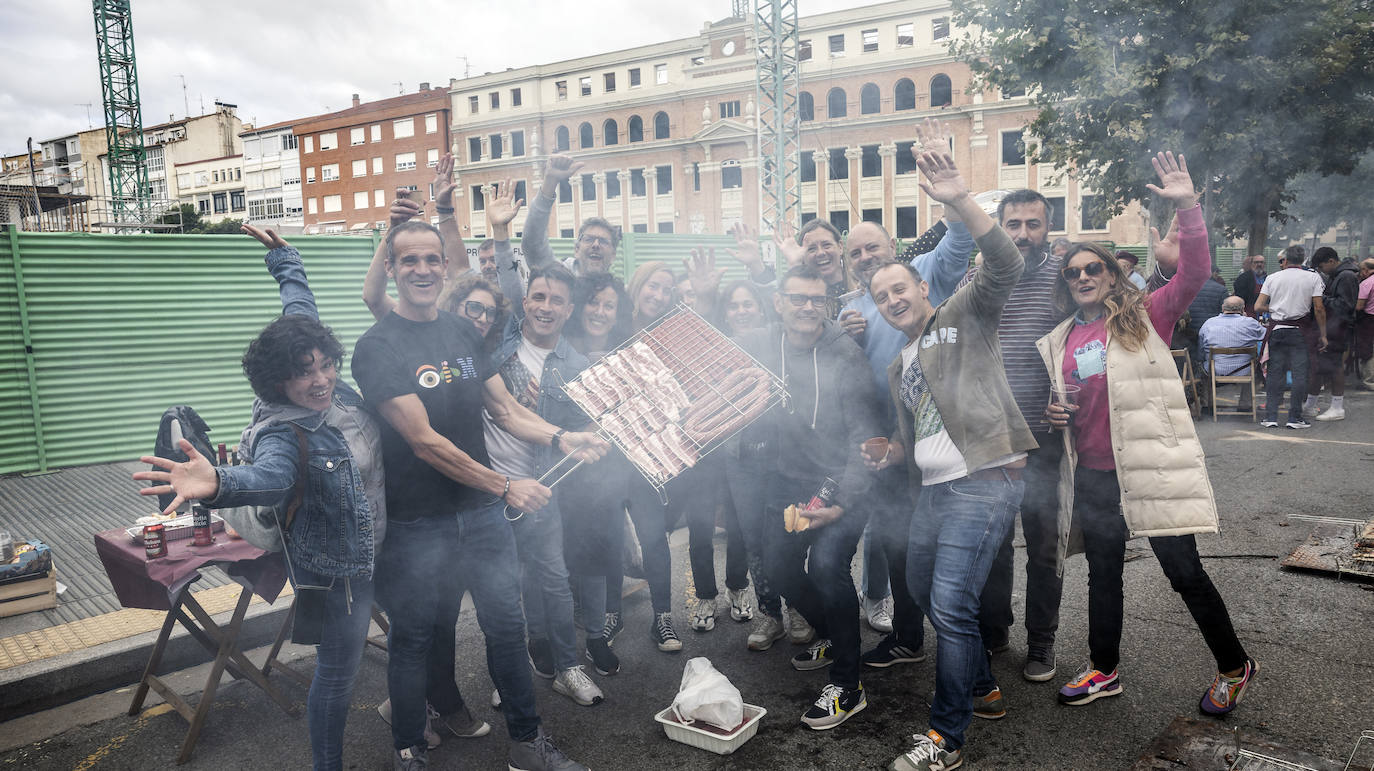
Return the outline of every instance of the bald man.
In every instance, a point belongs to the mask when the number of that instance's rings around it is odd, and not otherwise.
[[[1208,354],[1212,348],[1256,348],[1265,335],[1265,328],[1252,317],[1245,315],[1245,303],[1242,297],[1233,295],[1224,299],[1221,308],[1221,314],[1205,321],[1199,330],[1199,348],[1202,358],[1202,371],[1210,377]],[[1241,354],[1224,354],[1216,356],[1216,369],[1222,376],[1245,375],[1250,370],[1249,357]],[[1250,393],[1248,389],[1242,389],[1240,406],[1243,410],[1250,404]]]

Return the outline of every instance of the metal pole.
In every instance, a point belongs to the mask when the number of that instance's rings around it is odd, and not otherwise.
[[[25,362],[28,385],[28,393],[34,429],[34,436],[39,466],[38,473],[46,473],[47,465],[44,434],[37,384],[35,360],[33,348],[30,321],[28,312],[17,226],[11,225],[7,227],[12,265],[25,354]]]
[[[33,158],[33,144],[32,139],[30,136],[27,141],[28,157],[27,157],[34,200],[36,224],[36,230],[42,233],[42,213],[41,202],[38,193],[38,186]],[[17,263],[17,249],[15,252]]]

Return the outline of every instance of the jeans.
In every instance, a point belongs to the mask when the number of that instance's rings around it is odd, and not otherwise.
[[[1026,591],[1025,624],[1028,645],[1052,649],[1055,643],[1062,591],[1062,577],[1059,572],[1058,525],[1060,462],[1063,455],[1063,439],[1056,431],[1035,435],[1040,448],[1029,451],[1026,466],[1023,470],[1024,488],[1020,511],[1023,535],[1026,543]],[[1013,527],[1008,530],[981,596],[980,630],[985,640],[992,641],[1006,639],[1014,619],[1012,606],[1013,578]]]
[[[549,641],[555,669],[564,670],[577,666],[576,635],[573,614],[573,604],[568,571],[564,562],[562,520],[558,504],[556,499],[539,512],[527,513],[511,524],[522,569],[522,599],[529,638]]]
[[[767,540],[765,536],[765,502],[767,492],[762,481],[767,478],[767,463],[742,450],[740,459],[726,466],[726,476],[732,505],[740,527],[747,553],[747,562],[759,611],[775,619],[781,619],[781,598],[769,579],[764,563]]]
[[[671,612],[671,558],[667,537],[666,507],[656,490],[636,471],[628,477],[627,494],[630,515],[642,553],[645,577],[649,585],[651,602],[654,614]],[[615,575],[608,574],[606,604],[608,611],[619,612],[621,608],[623,576],[618,569]],[[670,492],[676,492],[676,486],[670,486]]]
[[[865,535],[872,535],[887,573],[883,578],[883,583],[890,586],[893,603],[893,632],[897,641],[914,649],[922,648],[924,640],[924,614],[907,587],[907,553],[912,510],[908,473],[905,464],[879,472],[874,484],[872,512]]]
[[[399,750],[424,744],[426,686],[447,663],[448,679],[452,680],[455,629],[462,586],[471,592],[485,641],[488,671],[502,697],[502,709],[511,739],[524,742],[538,733],[539,723],[525,644],[524,621],[520,606],[520,576],[513,534],[502,514],[503,502],[497,501],[447,517],[428,517],[409,522],[390,521],[377,572],[378,596],[389,617],[388,688],[392,702],[394,747]],[[448,705],[432,704],[443,713]]]
[[[726,490],[723,469],[720,464],[709,459],[694,469],[695,476],[693,488],[686,503],[686,514],[689,530],[689,557],[697,599],[712,600],[718,596],[715,571],[714,546],[713,542],[718,504],[723,502],[724,521],[727,537],[725,582],[728,589],[738,591],[748,587],[748,557],[743,535],[733,504]]]
[[[298,584],[319,586],[334,585],[325,594],[323,620],[315,670],[307,701],[308,723],[314,769],[335,771],[342,768],[343,740],[355,678],[365,646],[374,594],[373,581],[360,577],[332,579],[297,567],[293,572]],[[323,590],[297,589],[298,593]]]
[[[1094,669],[1109,673],[1117,668],[1123,623],[1124,592],[1122,575],[1128,530],[1120,508],[1120,489],[1116,472],[1093,470],[1079,466],[1075,471],[1074,515],[1082,530],[1089,569],[1089,647]],[[1171,586],[1183,599],[1216,660],[1219,672],[1241,668],[1248,658],[1236,635],[1224,602],[1201,564],[1193,535],[1148,538],[1150,545]]]
[[[597,576],[578,576],[578,590],[581,603],[584,632],[587,639],[604,636],[605,624],[607,581],[606,576]]]
[[[926,612],[937,634],[936,690],[931,705],[929,726],[941,734],[952,749],[962,748],[972,715],[972,697],[989,692],[995,685],[978,626],[980,596],[999,547],[1010,529],[1025,488],[1021,480],[977,480],[966,478],[923,487],[910,526],[907,581],[912,594]]]
[[[1296,328],[1272,329],[1269,338],[1269,357],[1266,378],[1266,421],[1277,421],[1279,406],[1287,378],[1286,374],[1290,372],[1292,381],[1288,421],[1302,421],[1302,407],[1307,395],[1308,365],[1308,350],[1301,331]]]
[[[867,600],[876,602],[887,598],[891,592],[888,575],[889,569],[884,548],[879,537],[875,537],[872,521],[863,534],[863,566],[861,574],[861,591]]]
[[[830,670],[830,682],[849,689],[857,688],[860,680],[860,635],[858,617],[859,609],[851,572],[851,563],[868,518],[866,510],[847,510],[840,519],[822,527],[798,533],[786,533],[783,523],[783,509],[788,505],[808,501],[820,484],[814,481],[801,482],[777,476],[770,487],[769,505],[765,511],[766,535],[769,545],[765,558],[765,568],[778,592],[815,628],[819,637],[831,640],[833,664]]]

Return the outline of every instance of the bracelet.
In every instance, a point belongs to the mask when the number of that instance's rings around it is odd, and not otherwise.
[[[452,214],[456,211],[454,207],[447,207],[440,205],[436,203],[436,212],[440,214]]]
[[[504,488],[502,493],[500,497],[502,500],[506,500],[511,486],[511,479],[507,476],[505,479]]]
[[[566,432],[566,430],[561,428],[555,432],[551,439],[551,447],[556,451],[561,452],[560,439]]]

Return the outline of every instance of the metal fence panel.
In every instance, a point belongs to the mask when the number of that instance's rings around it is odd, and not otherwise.
[[[0,474],[33,468],[38,459],[38,444],[34,425],[18,291],[9,228],[0,228]]]

